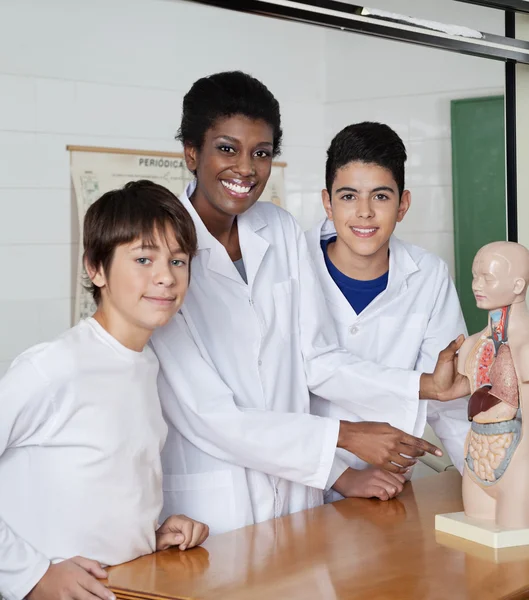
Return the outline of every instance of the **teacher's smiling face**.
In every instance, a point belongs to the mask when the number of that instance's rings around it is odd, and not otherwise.
[[[193,196],[193,203],[199,214],[205,212],[234,217],[243,213],[256,203],[262,194],[270,176],[274,149],[273,129],[266,121],[259,119],[252,119],[242,115],[235,115],[218,119],[206,132],[201,149],[188,144],[184,147],[187,167],[196,174],[197,187]]]

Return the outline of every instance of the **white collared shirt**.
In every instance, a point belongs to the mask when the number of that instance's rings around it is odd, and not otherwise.
[[[270,203],[259,202],[238,218],[238,234],[248,282],[244,282],[223,246],[209,233],[190,202],[193,186],[180,199],[195,221],[200,249],[193,260],[191,283],[181,314],[153,335],[152,342],[160,363],[160,395],[169,428],[168,440],[163,453],[164,477],[164,515],[178,509],[209,524],[213,534],[301,510],[321,503],[334,458],[339,427],[338,421],[310,415],[309,389],[346,407],[356,402],[370,406],[372,392],[378,392],[382,411],[405,396],[402,407],[416,415],[420,373],[390,369],[362,361],[339,347],[336,332],[309,255],[304,234],[290,214]]]
[[[157,393],[158,363],[150,347],[137,353],[121,345],[93,319],[86,319],[52,342],[35,346],[18,357],[0,382],[0,595],[7,600],[21,600],[43,576],[50,564],[79,555],[109,565],[125,562],[155,550],[155,532],[162,505],[162,472],[160,455],[167,431]]]
[[[403,242],[393,235],[390,240],[390,259],[387,289],[378,296],[358,316],[328,272],[320,241],[337,235],[333,223],[326,219],[307,232],[307,241],[326,300],[328,309],[334,320],[341,344],[359,357],[391,367],[432,372],[436,364],[439,352],[466,330],[457,294],[446,265],[440,258],[419,247]],[[391,407],[384,402],[384,411],[380,411],[377,392],[372,394],[371,406],[342,407],[314,394],[311,403],[314,414],[353,421],[388,421],[391,425],[418,437],[422,437],[427,420],[444,444],[455,466],[462,472],[464,457],[464,443],[469,427],[466,398],[450,402],[420,401],[415,404],[415,410],[409,410],[412,405],[405,399],[404,406],[397,400]],[[338,450],[337,455],[353,468],[364,468],[366,464],[348,451]]]

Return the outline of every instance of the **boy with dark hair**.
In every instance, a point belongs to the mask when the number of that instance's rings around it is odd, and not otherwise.
[[[107,577],[101,565],[115,565],[175,544],[182,550],[202,542],[208,534],[207,526],[182,516],[169,517],[161,527],[156,524],[162,508],[162,472],[160,455],[167,433],[157,392],[158,361],[147,343],[154,329],[168,322],[182,304],[188,286],[190,261],[197,248],[196,232],[192,220],[177,198],[162,186],[141,180],[104,195],[88,209],[84,223],[85,263],[97,309],[93,317],[82,321],[52,342],[36,345],[17,358],[0,383],[0,596],[8,600],[68,600],[111,599],[114,595],[96,579]]]
[[[393,235],[396,224],[404,218],[411,204],[411,194],[405,187],[406,150],[400,137],[387,125],[366,122],[345,127],[333,140],[329,148],[326,166],[326,189],[321,193],[327,218],[307,233],[308,243],[327,302],[337,328],[341,345],[360,357],[389,367],[429,371],[434,368],[440,351],[453,339],[466,332],[458,298],[447,267],[441,259],[419,247],[403,242]],[[422,437],[427,420],[445,446],[455,466],[462,471],[464,442],[469,426],[466,414],[466,399],[443,403],[432,400],[397,403],[391,412],[381,411],[375,394],[371,406],[357,406],[349,410],[312,395],[311,409],[314,414],[355,421],[383,421],[418,437]],[[336,453],[352,468],[341,475],[348,480],[349,495],[386,499],[392,497],[396,486],[387,476],[344,449]],[[335,488],[326,495],[327,501],[341,498]],[[339,477],[334,487],[342,489]]]

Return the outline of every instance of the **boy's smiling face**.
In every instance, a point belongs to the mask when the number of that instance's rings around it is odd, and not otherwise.
[[[371,258],[379,258],[388,251],[390,237],[397,223],[403,219],[410,205],[411,199],[410,191],[405,190],[400,198],[397,184],[390,170],[375,164],[360,162],[352,162],[337,170],[332,189],[332,198],[325,189],[322,193],[323,202],[328,218],[333,221],[337,232],[337,245],[342,246],[342,250],[347,249],[347,253],[356,257]]]
[[[101,290],[101,300],[94,316],[116,339],[129,348],[141,350],[155,329],[166,324],[179,309],[183,302],[188,287],[190,257],[181,250],[174,233],[168,228],[165,233],[155,232],[151,241],[136,240],[116,247],[109,272],[105,272],[102,267],[95,271],[87,265],[87,269],[92,280]]]

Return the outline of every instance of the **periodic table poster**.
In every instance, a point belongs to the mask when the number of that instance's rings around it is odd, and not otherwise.
[[[79,222],[79,238],[82,242],[82,229],[85,213],[91,204],[108,191],[122,187],[129,181],[147,179],[166,187],[178,196],[184,191],[187,185],[194,178],[187,168],[182,154],[176,153],[118,149],[69,146],[71,176]],[[96,310],[90,294],[83,286],[82,243],[80,243],[76,273],[74,316],[73,324],[84,318],[91,316]],[[260,200],[272,202],[279,206],[285,207],[284,176],[284,163],[273,164],[271,178]]]

